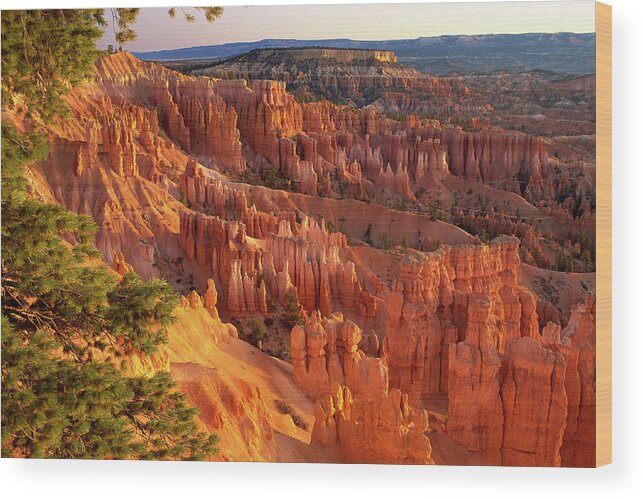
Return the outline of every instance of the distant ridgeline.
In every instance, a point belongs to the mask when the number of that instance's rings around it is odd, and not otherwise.
[[[134,55],[144,60],[201,62],[219,60],[247,53],[256,49],[277,48],[318,48],[316,56],[327,57],[328,49],[349,49],[359,53],[339,55],[338,51],[331,57],[350,57],[353,62],[364,52],[364,56],[374,57],[382,61],[399,62],[431,74],[466,73],[478,73],[502,70],[509,71],[528,71],[536,69],[568,73],[586,74],[595,72],[595,33],[558,33],[552,34],[528,33],[524,34],[511,34],[425,37],[404,40],[362,41],[346,39],[308,40],[280,39],[267,39],[254,42],[244,42],[147,52],[135,52]],[[309,58],[306,53],[302,52],[301,58]]]

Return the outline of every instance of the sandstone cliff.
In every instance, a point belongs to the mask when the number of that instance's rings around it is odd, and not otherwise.
[[[322,319],[316,310],[304,326],[295,326],[291,333],[291,345],[294,380],[309,398],[316,399],[331,392],[333,387],[338,384],[348,387],[355,396],[377,399],[385,396],[388,390],[388,371],[381,359],[368,357],[357,347],[362,337],[362,332],[356,324],[343,318],[341,312]]]
[[[319,398],[315,408],[315,423],[312,436],[313,440],[325,446],[336,446],[343,461],[350,463],[401,464],[433,464],[430,441],[423,433],[428,430],[428,417],[425,411],[417,411],[409,406],[407,398],[396,388],[383,398],[353,398],[350,389],[335,384],[332,393]]]

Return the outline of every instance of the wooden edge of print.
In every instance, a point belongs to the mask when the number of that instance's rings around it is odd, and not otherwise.
[[[612,109],[611,105],[612,93],[612,6],[596,2],[596,135],[597,235],[597,264],[596,287],[597,291],[596,352],[596,466],[601,466],[612,462],[612,297],[612,214],[611,210],[612,196]]]

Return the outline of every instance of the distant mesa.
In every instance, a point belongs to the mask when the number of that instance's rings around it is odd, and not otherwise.
[[[277,80],[285,82],[287,91],[291,93],[301,102],[309,102],[323,98],[339,104],[350,104],[361,108],[382,99],[380,106],[395,107],[394,111],[408,110],[411,106],[414,112],[422,111],[432,115],[457,112],[453,105],[452,96],[463,96],[468,92],[460,81],[431,76],[399,62],[396,54],[389,50],[348,49],[328,47],[307,47],[303,48],[274,48],[258,49],[226,59],[193,64],[187,63],[178,63],[179,69],[185,73],[195,76],[210,76],[218,79]],[[416,96],[410,98],[409,92]]]
[[[251,52],[257,60],[264,60],[273,55],[278,55],[282,53],[287,52],[291,59],[295,61],[301,61],[311,59],[333,60],[339,62],[349,63],[354,62],[375,60],[386,63],[394,63],[398,62],[397,58],[392,51],[370,50],[361,50],[323,47],[306,47],[308,48],[272,49],[259,49]]]

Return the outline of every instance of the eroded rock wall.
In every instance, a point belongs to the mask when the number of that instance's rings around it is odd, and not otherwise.
[[[428,417],[426,411],[417,411],[409,405],[407,397],[395,388],[384,398],[354,398],[350,389],[336,384],[331,393],[320,398],[315,405],[315,424],[312,434],[312,440],[328,447],[337,447],[343,462],[351,463],[398,464],[433,464],[430,441],[423,433],[428,430]]]
[[[304,326],[295,325],[291,333],[291,350],[294,380],[309,398],[316,399],[331,392],[331,388],[336,384],[347,386],[356,397],[363,397],[376,399],[384,397],[388,391],[388,371],[384,362],[380,358],[368,357],[357,347],[362,338],[362,330],[350,320],[345,320],[341,313],[336,313],[322,319],[316,310]]]

